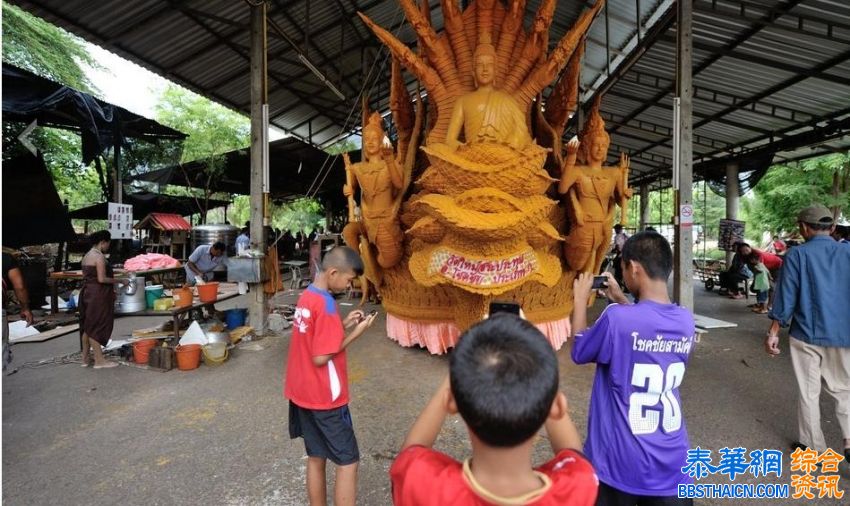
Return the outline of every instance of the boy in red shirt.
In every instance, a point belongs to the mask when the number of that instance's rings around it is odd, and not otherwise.
[[[394,504],[398,506],[518,504],[536,505],[592,505],[596,499],[598,483],[591,464],[576,450],[582,443],[568,414],[566,397],[558,389],[558,362],[550,344],[537,328],[515,315],[498,313],[468,329],[450,356],[450,375],[442,384],[412,427],[390,471]],[[472,447],[472,458],[461,463],[432,448],[447,415],[459,412],[467,426]],[[537,469],[532,466],[531,456],[536,436],[541,426],[545,426],[555,457]]]
[[[347,247],[336,247],[325,255],[315,280],[302,294],[297,303],[286,369],[284,396],[289,399],[289,430],[291,439],[303,437],[308,458],[307,471],[308,496],[311,505],[325,505],[327,501],[325,469],[327,458],[336,464],[336,482],[334,492],[334,505],[355,505],[356,481],[359,452],[348,407],[349,399],[345,348],[372,325],[376,315],[365,316],[361,310],[352,311],[343,322],[332,294],[343,292],[355,277],[363,273],[363,263],[355,251]],[[352,331],[346,337],[344,329],[352,327]]]

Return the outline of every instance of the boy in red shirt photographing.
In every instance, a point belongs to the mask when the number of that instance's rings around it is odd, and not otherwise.
[[[466,331],[450,356],[450,375],[441,385],[412,427],[390,471],[394,504],[398,506],[441,505],[589,505],[595,502],[598,483],[591,464],[576,450],[582,443],[569,416],[566,397],[558,390],[559,376],[557,359],[550,344],[538,329],[518,316],[506,313],[496,313]],[[432,448],[447,416],[458,412],[467,425],[473,456],[462,463]],[[536,469],[532,464],[532,453],[537,433],[542,426],[546,429],[555,457]]]
[[[303,437],[308,458],[307,471],[307,488],[310,505],[325,505],[327,500],[325,467],[328,459],[336,465],[336,479],[334,493],[334,505],[355,505],[357,469],[359,452],[348,407],[349,399],[346,359],[346,348],[375,322],[376,314],[365,315],[361,310],[351,311],[343,322],[332,294],[345,291],[353,279],[363,273],[363,262],[354,250],[345,246],[334,248],[325,255],[315,280],[302,294],[297,302],[287,364],[284,395],[289,401],[289,430],[291,439]],[[347,336],[345,329],[353,328]]]

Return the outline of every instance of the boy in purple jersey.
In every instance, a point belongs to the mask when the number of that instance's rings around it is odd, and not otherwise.
[[[691,312],[670,302],[667,291],[667,280],[672,269],[672,251],[666,239],[656,232],[641,232],[628,239],[623,247],[622,260],[624,283],[640,302],[631,305],[610,273],[605,273],[608,280],[607,297],[617,303],[607,307],[592,327],[587,329],[587,304],[592,292],[593,273],[583,273],[575,280],[572,325],[575,337],[571,355],[576,364],[597,363],[590,404],[587,440],[584,449],[595,468],[600,481],[597,505],[691,505],[693,500],[677,498],[677,485],[692,483],[691,478],[682,472],[690,446],[681,407],[679,391],[688,359],[694,345],[695,324]]]

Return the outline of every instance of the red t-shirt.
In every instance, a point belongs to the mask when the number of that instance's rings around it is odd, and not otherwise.
[[[345,336],[342,321],[335,301],[329,292],[320,289],[311,284],[302,294],[297,302],[286,368],[284,396],[302,408],[320,410],[337,408],[348,404],[349,398],[347,375],[346,352],[340,350]],[[312,360],[314,356],[335,354],[327,364],[317,367]]]
[[[762,262],[769,271],[774,271],[780,268],[783,264],[783,260],[780,256],[770,253],[763,251],[758,250],[754,250],[760,255]]]
[[[399,453],[390,470],[394,506],[438,506],[442,505],[465,506],[469,505],[482,506],[492,504],[475,493],[464,477],[462,464],[448,456],[433,449],[414,445]],[[564,449],[551,460],[535,469],[549,477],[552,483],[551,488],[541,497],[527,504],[531,506],[564,505],[594,505],[598,489],[598,480],[590,462],[574,450]]]

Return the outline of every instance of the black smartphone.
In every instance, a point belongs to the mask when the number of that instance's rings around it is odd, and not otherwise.
[[[518,315],[520,314],[520,306],[518,303],[507,301],[495,301],[490,303],[489,308],[489,314],[494,314],[500,312],[504,312],[513,314]]]
[[[608,287],[607,280],[606,276],[601,275],[599,276],[594,276],[593,280],[592,289],[602,289]]]

